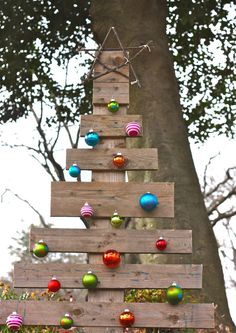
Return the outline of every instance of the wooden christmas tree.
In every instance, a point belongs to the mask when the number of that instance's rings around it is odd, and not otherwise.
[[[193,328],[214,328],[214,304],[181,304],[175,297],[182,297],[182,289],[200,289],[202,285],[202,265],[191,265],[125,264],[124,253],[182,253],[191,253],[192,248],[191,230],[132,230],[124,229],[124,218],[147,217],[157,218],[162,217],[174,217],[174,183],[126,183],[125,172],[129,170],[157,170],[157,150],[153,148],[126,149],[126,137],[142,136],[142,119],[139,115],[133,116],[127,114],[129,105],[129,64],[125,51],[100,51],[93,72],[97,76],[93,85],[93,115],[85,115],[81,117],[81,135],[85,136],[92,149],[67,149],[67,170],[72,166],[72,174],[77,177],[79,170],[92,170],[92,182],[53,182],[51,193],[51,215],[57,217],[76,217],[84,215],[91,228],[85,229],[48,229],[32,228],[30,236],[30,251],[41,239],[48,246],[49,252],[88,253],[88,264],[52,263],[25,264],[17,263],[14,268],[14,288],[41,288],[46,289],[51,278],[55,276],[60,283],[61,288],[77,289],[88,288],[88,301],[80,304],[75,299],[71,302],[41,301],[2,301],[0,308],[0,323],[5,324],[8,316],[15,310],[23,317],[23,325],[52,325],[59,326],[61,318],[66,314],[64,327],[84,327],[86,332],[123,332],[124,327]],[[170,291],[169,303],[124,303],[124,289],[168,288],[174,281],[182,288],[174,285]],[[110,250],[116,250],[116,257],[103,253]],[[109,111],[107,104],[113,101]]]

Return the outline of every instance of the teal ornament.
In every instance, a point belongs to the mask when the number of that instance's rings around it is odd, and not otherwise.
[[[183,291],[181,287],[177,284],[174,281],[171,286],[167,288],[166,294],[168,303],[172,305],[176,305],[181,302],[181,301],[183,298]]]
[[[159,202],[158,203],[158,198],[153,194],[149,192],[147,192],[140,197],[139,202],[140,206],[146,211],[151,211],[155,209]]]
[[[83,275],[82,282],[82,283],[84,287],[89,289],[93,288],[97,288],[96,287],[98,283],[98,279],[96,275],[92,271],[88,271],[87,273]]]
[[[69,175],[74,178],[78,178],[80,174],[81,170],[80,169],[77,165],[77,164],[74,163],[74,164],[70,166],[69,171]]]
[[[85,136],[85,141],[88,145],[93,147],[97,145],[99,143],[100,139],[99,135],[91,129]]]
[[[111,99],[109,103],[107,105],[108,110],[113,113],[116,113],[119,109],[119,103],[117,102],[113,99]]]

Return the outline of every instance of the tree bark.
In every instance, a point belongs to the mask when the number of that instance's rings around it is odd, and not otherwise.
[[[225,291],[223,275],[218,253],[217,244],[211,227],[208,218],[193,161],[188,140],[187,130],[184,122],[180,104],[178,85],[175,76],[173,62],[168,46],[168,39],[166,35],[166,18],[168,11],[165,0],[114,0],[110,1],[104,0],[92,0],[91,13],[94,34],[97,42],[101,43],[111,26],[115,27],[124,46],[132,46],[144,44],[149,40],[153,40],[155,46],[150,53],[146,50],[134,60],[133,65],[142,85],[141,90],[136,86],[131,86],[129,114],[142,114],[144,118],[144,138],[130,140],[129,145],[133,147],[157,147],[159,151],[159,170],[155,172],[129,172],[129,181],[175,181],[175,219],[138,220],[134,222],[135,227],[160,228],[189,229],[193,230],[193,255],[164,255],[156,256],[158,262],[203,264],[203,289],[194,295],[198,301],[213,302],[217,306],[216,310],[217,332],[227,332],[227,325],[230,329],[229,333],[234,331],[234,326],[230,317]],[[116,39],[112,37],[106,47],[118,47]],[[143,263],[146,258],[142,257]]]

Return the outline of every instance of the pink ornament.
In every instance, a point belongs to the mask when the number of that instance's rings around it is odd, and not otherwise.
[[[138,123],[134,121],[135,122],[129,122],[126,126],[126,132],[128,136],[133,137],[137,136],[141,134],[141,125]]]
[[[17,312],[12,312],[12,314],[10,314],[7,318],[6,322],[7,326],[10,330],[16,331],[19,330],[23,323],[23,319],[21,315],[17,314]]]
[[[86,202],[82,208],[81,208],[80,212],[82,217],[92,217],[94,213],[94,211],[92,207]]]

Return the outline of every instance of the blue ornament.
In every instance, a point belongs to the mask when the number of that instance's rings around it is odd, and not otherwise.
[[[140,197],[139,202],[140,206],[146,211],[152,211],[158,204],[158,198],[153,194],[149,192],[147,192]]]
[[[93,147],[97,145],[99,143],[100,139],[99,135],[95,132],[92,130],[90,130],[85,136],[85,141],[88,145]]]
[[[72,177],[77,178],[80,174],[80,168],[76,165],[78,164],[72,164],[74,165],[70,166],[69,171],[69,175]]]

